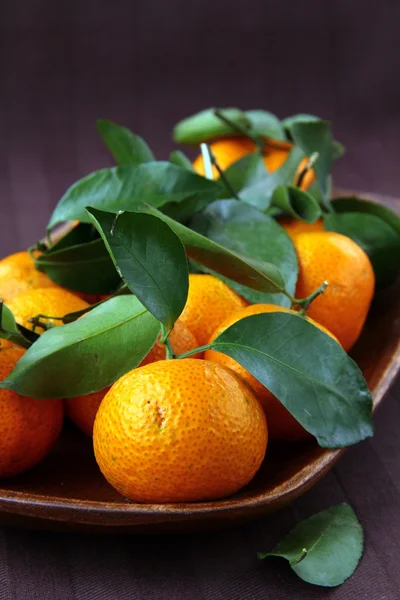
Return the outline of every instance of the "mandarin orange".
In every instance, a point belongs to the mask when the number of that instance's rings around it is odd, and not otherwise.
[[[248,305],[248,302],[234,291],[222,281],[211,275],[189,274],[189,289],[187,301],[183,311],[180,317],[180,321],[184,323],[197,339],[200,345],[205,345],[208,341],[210,336],[220,323],[232,314]]]
[[[19,294],[6,303],[9,309],[12,311],[17,323],[29,329],[33,329],[33,325],[30,321],[31,318],[41,314],[51,317],[62,317],[71,312],[82,310],[90,305],[74,294],[60,287],[51,288],[35,289]],[[56,325],[62,325],[62,321],[55,319],[46,319],[44,318],[40,320],[45,324]],[[43,328],[39,326],[34,330],[38,333],[43,332]]]
[[[49,452],[60,434],[63,421],[63,406],[61,400],[35,400],[18,394],[8,389],[0,389],[0,408],[1,412],[0,429],[0,477],[8,477],[17,475],[39,463]],[[25,351],[17,347],[10,347],[0,350],[0,381],[4,380],[11,372]]]
[[[133,370],[116,382],[105,397],[97,414],[94,429],[94,448],[96,459],[104,476],[121,494],[137,502],[188,502],[221,498],[232,494],[248,483],[256,473],[264,457],[268,438],[266,421],[261,406],[247,385],[229,369],[210,361],[188,359],[160,361]]]
[[[300,233],[292,238],[297,253],[299,264],[299,275],[296,290],[296,298],[302,298],[307,297],[326,280],[329,283],[325,293],[314,300],[308,310],[307,315],[333,333],[345,350],[349,351],[359,337],[367,316],[373,297],[375,285],[375,278],[373,269],[367,254],[353,240],[339,233],[324,231],[319,232]]]
[[[34,261],[30,254],[26,251],[21,251],[3,258],[0,262],[0,296],[6,304],[10,299],[19,294],[33,289],[42,288],[58,287],[46,274],[39,271],[35,268]]]

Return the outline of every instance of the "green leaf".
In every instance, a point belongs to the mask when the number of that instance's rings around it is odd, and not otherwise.
[[[289,116],[282,120],[282,125],[287,131],[290,135],[293,125],[297,123],[310,122],[316,122],[321,120],[320,118],[314,115],[304,113],[301,113]]]
[[[271,552],[258,554],[260,559],[275,556],[287,559],[294,572],[303,580],[312,584],[327,587],[333,587],[341,584],[352,575],[357,567],[363,552],[363,529],[350,505],[343,503],[322,511],[299,523]]]
[[[175,322],[181,313],[186,303],[188,291],[188,264],[184,248],[179,238],[166,223],[153,215],[127,212],[115,214],[88,208],[93,222],[101,235],[121,276],[131,290],[154,316],[165,325],[168,332],[172,330]]]
[[[291,131],[295,144],[299,146],[309,158],[313,153],[318,152],[318,158],[315,163],[314,168],[321,190],[326,205],[329,206],[328,187],[328,179],[332,163],[332,136],[329,122],[320,120],[315,121],[303,122],[299,121],[292,124]]]
[[[44,332],[19,361],[10,376],[0,384],[1,388],[11,389],[23,395],[39,399],[73,397],[99,391],[110,385],[125,373],[139,365],[154,344],[160,332],[160,324],[133,295],[115,297],[108,300],[87,314],[81,319],[70,324],[56,327]]]
[[[372,398],[365,380],[357,365],[346,353],[336,341],[298,314],[277,312],[250,316],[237,322],[220,334],[212,344],[212,349],[226,354],[236,360],[273,393],[304,428],[315,436],[321,446],[331,448],[346,447],[373,435],[372,412]]]
[[[26,337],[23,333],[24,329],[17,324],[11,311],[0,299],[0,338],[4,339],[21,346],[25,348],[28,348],[34,340]],[[37,339],[37,334],[34,334]]]
[[[154,161],[155,157],[146,142],[139,136],[132,133],[128,128],[124,127],[105,119],[99,119],[97,122],[97,129],[104,142],[114,158],[117,164],[121,166],[134,165],[147,162]]]
[[[225,123],[214,114],[214,108],[210,108],[199,112],[181,121],[174,127],[173,134],[173,138],[175,142],[183,144],[196,145],[213,139],[231,135],[237,133],[234,129]],[[249,128],[251,124],[250,120],[246,116],[242,111],[236,108],[225,108],[220,110],[223,115],[232,122],[242,128]]]
[[[45,251],[46,255],[74,246],[95,240],[100,238],[97,231],[91,224],[85,223],[79,223],[74,226],[65,233],[52,245]]]
[[[252,133],[260,136],[283,141],[287,141],[285,130],[280,120],[272,113],[262,110],[249,110],[244,113],[251,123],[251,127]]]
[[[38,270],[44,272],[57,284],[72,290],[89,294],[107,294],[113,292],[120,281],[120,277],[111,259],[102,239],[98,238],[92,241],[56,250],[55,246],[45,252],[35,260],[35,265]]]
[[[178,150],[177,150],[170,152],[169,162],[183,168],[185,168],[189,170],[194,172],[194,169],[192,163],[188,157],[182,152]]]
[[[261,261],[276,265],[282,275],[287,292],[293,295],[295,291],[298,271],[297,256],[292,242],[286,232],[275,220],[256,209],[236,200],[221,200],[211,204],[200,214],[193,219],[190,224],[191,228],[224,247],[229,249],[251,260]],[[211,270],[213,274],[224,280],[232,288],[252,303],[273,303],[289,307],[291,303],[288,297],[283,294],[266,294],[244,286],[218,274]]]
[[[216,243],[202,235],[168,217],[151,206],[147,206],[145,211],[158,217],[167,223],[178,236],[185,248],[188,258],[221,274],[243,285],[265,293],[278,293],[284,291],[284,281],[278,268],[274,265],[260,261],[251,260]]]
[[[296,186],[290,185],[281,185],[274,189],[271,201],[272,205],[277,207],[297,219],[310,223],[314,223],[321,215],[321,210],[318,203],[312,195]]]
[[[390,225],[378,216],[373,214],[358,212],[346,212],[342,213],[330,213],[324,217],[325,230],[334,231],[350,237],[354,241],[366,252],[369,257],[374,270],[376,281],[376,288],[381,289],[395,282],[400,272],[400,234],[395,231]]]
[[[254,152],[246,155],[231,164],[225,171],[225,176],[230,185],[230,189],[225,186],[224,181],[220,183],[224,186],[220,198],[232,198],[232,189],[238,196],[241,191],[241,196],[246,197],[248,204],[251,193],[252,186],[256,186],[255,198],[252,203],[263,202],[265,195],[262,188],[258,190],[256,184],[260,182],[264,182],[268,175],[262,155],[258,152]]]
[[[268,173],[266,169],[263,161],[257,153],[249,155],[236,162],[226,170],[225,174],[228,180],[233,186],[234,191],[238,194],[241,200],[256,207],[260,210],[264,211],[269,208],[274,191],[279,185],[286,184],[290,184],[294,181],[299,163],[304,157],[304,152],[299,148],[293,148],[290,152],[284,164],[278,169],[272,173]],[[226,197],[228,192],[221,194]]]
[[[310,195],[315,199],[320,206],[325,207],[325,201],[321,191],[320,185],[318,181],[314,180],[311,185],[307,190]],[[327,185],[328,192],[327,193],[329,199],[332,193],[332,177],[333,176],[329,175]]]
[[[62,221],[77,220],[81,222],[90,222],[89,216],[84,207],[88,206],[114,212],[126,210],[134,211],[142,202],[146,202],[156,207],[160,207],[170,202],[180,202],[190,197],[202,201],[204,205],[217,198],[221,190],[221,185],[217,182],[208,180],[196,174],[168,162],[151,162],[134,166],[118,167],[100,170],[88,175],[71,186],[59,202],[54,211],[49,224],[49,228]]]
[[[400,234],[400,217],[392,210],[386,206],[354,196],[337,198],[332,201],[332,205],[335,212],[341,213],[350,212],[367,213],[376,216],[380,218],[393,228],[396,232]]]

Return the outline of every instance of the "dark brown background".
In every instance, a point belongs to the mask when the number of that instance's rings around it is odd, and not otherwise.
[[[276,1],[248,0],[239,4],[222,0],[206,3],[198,0],[134,1],[71,0],[66,4],[46,0],[0,0],[0,255],[26,247],[42,235],[52,208],[66,188],[77,178],[111,162],[96,136],[95,119],[104,116],[129,126],[148,140],[159,158],[166,158],[172,147],[170,132],[175,120],[209,105],[235,105],[245,108],[266,108],[282,116],[302,110],[333,120],[335,136],[347,145],[347,156],[335,169],[335,185],[396,195],[400,182],[399,161],[400,105],[398,28],[400,21],[400,4],[395,0]],[[81,600],[119,599],[264,600],[331,598],[337,599],[395,600],[400,597],[399,543],[400,527],[400,444],[398,436],[400,386],[386,400],[376,419],[376,438],[350,450],[335,471],[292,507],[256,523],[226,532],[177,538],[116,538],[32,533],[7,530],[0,531],[0,599]],[[352,504],[365,527],[367,549],[354,577],[337,590],[323,590],[301,583],[280,560],[257,564],[254,551],[269,549],[299,519],[341,500]]]

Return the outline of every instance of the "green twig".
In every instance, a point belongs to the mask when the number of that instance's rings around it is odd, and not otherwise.
[[[243,126],[236,123],[232,121],[228,118],[218,109],[214,109],[215,116],[235,131],[240,134],[248,138],[254,142],[261,151],[263,151],[265,146],[265,142],[262,137],[254,134]]]
[[[215,166],[215,167],[219,174],[221,179],[228,190],[236,200],[240,200],[240,198],[235,191],[231,185],[223,170],[222,170],[217,161],[215,156],[212,151],[210,147],[205,144],[208,148],[208,150],[212,165]]]
[[[324,281],[314,292],[307,297],[303,299],[294,299],[294,302],[295,308],[301,307],[299,312],[300,316],[305,316],[312,302],[319,296],[323,294],[328,286],[328,282]]]
[[[162,325],[161,328],[161,340],[160,338],[161,343],[165,345],[166,355],[166,359],[168,360],[177,358],[173,350],[169,337],[170,333],[165,326],[166,325]]]
[[[201,353],[212,348],[212,344],[206,344],[208,345],[201,346],[186,352],[182,354],[175,357],[175,358],[180,359],[186,358],[198,353]]]

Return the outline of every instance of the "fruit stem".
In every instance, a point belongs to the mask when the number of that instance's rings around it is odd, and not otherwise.
[[[312,153],[307,163],[298,176],[297,181],[295,185],[300,188],[307,173],[310,169],[312,169],[316,162],[319,157],[319,153],[317,152],[313,152],[315,153]]]
[[[204,167],[205,177],[210,180],[213,180],[214,178],[211,154],[210,153],[210,147],[205,143],[201,143],[200,146],[203,161]]]
[[[181,359],[189,357],[193,355],[194,354],[200,353],[205,351],[211,349],[212,344],[208,344],[196,348],[186,352],[182,354],[175,357],[177,359]]]
[[[214,109],[215,116],[238,133],[248,138],[254,142],[261,152],[263,152],[265,146],[265,142],[260,136],[252,134],[249,130],[236,123],[235,123],[228,118],[218,109]]]
[[[64,324],[64,317],[60,317],[50,316],[42,314],[39,314],[35,316],[30,318],[29,321],[33,326],[33,332],[39,326],[43,328],[45,330],[51,329],[54,325],[50,323],[45,323],[41,322],[41,319],[46,319],[59,320],[63,322]]]
[[[165,326],[166,325],[162,325],[161,328],[161,339],[160,341],[165,345],[166,355],[166,359],[168,360],[177,358],[176,357],[172,347],[169,337],[170,333]]]
[[[303,299],[295,299],[293,304],[297,307],[301,307],[299,312],[300,316],[305,316],[312,302],[319,296],[323,294],[328,286],[328,281],[324,281],[314,292],[307,297]]]
[[[31,247],[27,250],[29,255],[33,261],[34,263],[36,260],[34,253],[36,251],[44,252],[49,248],[42,241],[37,241],[36,244]]]
[[[206,144],[203,145],[207,147],[209,155],[212,165],[214,165],[219,174],[221,179],[223,182],[225,186],[235,199],[240,201],[240,198],[232,187],[224,172],[219,165],[210,147]]]

